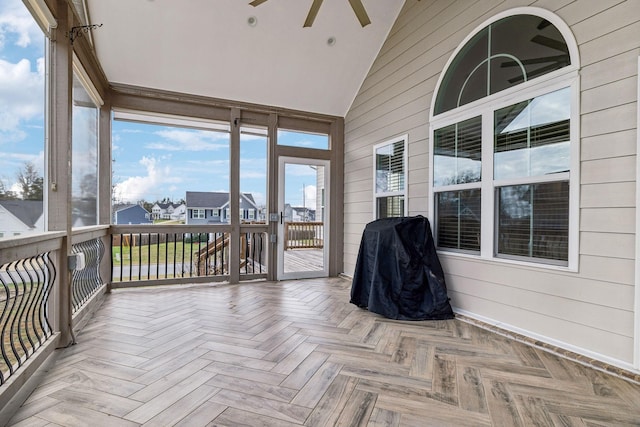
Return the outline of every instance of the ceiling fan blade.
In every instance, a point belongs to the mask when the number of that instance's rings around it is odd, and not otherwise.
[[[514,67],[519,67],[521,62],[521,64],[525,65],[539,64],[554,63],[568,63],[569,55],[555,55],[553,56],[548,56],[521,60],[520,63],[515,61],[506,61],[501,63],[500,66],[501,68]]]
[[[254,0],[249,3],[250,5],[255,7],[258,6],[263,3],[267,1],[268,0]]]
[[[313,4],[312,4],[306,19],[304,23],[303,27],[310,27],[312,26],[320,7],[322,4],[323,0],[314,0]]]
[[[352,8],[363,28],[371,22],[368,15],[363,5],[361,0],[348,0]]]
[[[531,40],[531,42],[559,51],[568,53],[568,49],[565,43],[561,41],[544,36],[540,35],[535,35]]]
[[[536,28],[539,30],[541,30],[545,28],[550,25],[551,25],[551,23],[545,19],[542,19],[541,21]]]

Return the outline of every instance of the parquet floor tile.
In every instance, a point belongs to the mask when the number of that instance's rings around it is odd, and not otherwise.
[[[386,319],[349,304],[350,282],[339,278],[293,281],[163,287],[113,291],[77,338],[77,345],[57,351],[53,366],[10,422],[14,426],[249,426],[253,427],[322,426],[640,426],[640,385],[460,321],[403,322]]]

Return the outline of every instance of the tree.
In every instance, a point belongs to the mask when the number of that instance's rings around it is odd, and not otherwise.
[[[44,182],[43,177],[39,176],[36,168],[34,164],[30,162],[25,162],[23,168],[18,172],[16,176],[22,198],[25,200],[43,200],[43,194]]]
[[[13,191],[7,190],[5,185],[3,181],[1,179],[0,181],[0,200],[12,200],[17,198],[16,194]]]

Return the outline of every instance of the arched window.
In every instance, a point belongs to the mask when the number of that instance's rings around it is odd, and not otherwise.
[[[431,210],[435,225],[436,242],[439,249],[478,255],[484,258],[501,258],[566,266],[572,266],[577,257],[572,248],[577,240],[577,125],[578,61],[577,48],[567,27],[554,15],[539,9],[527,8],[500,15],[482,26],[465,41],[452,56],[439,82],[432,108],[431,168],[433,172]]]

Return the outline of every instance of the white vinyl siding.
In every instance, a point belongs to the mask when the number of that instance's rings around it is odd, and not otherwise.
[[[577,352],[628,368],[634,360],[634,299],[636,176],[638,54],[640,47],[640,2],[593,2],[547,1],[534,3],[553,12],[568,25],[576,40],[580,52],[579,115],[575,119],[579,134],[579,246],[575,271],[521,265],[517,263],[441,253],[440,259],[445,270],[449,295],[456,310],[512,329]],[[373,218],[373,170],[372,147],[401,134],[409,137],[406,191],[409,215],[429,215],[429,142],[429,108],[438,79],[452,53],[474,29],[493,16],[519,6],[530,6],[530,1],[477,0],[471,8],[467,0],[407,2],[361,87],[345,119],[344,272],[352,275],[364,226]]]

